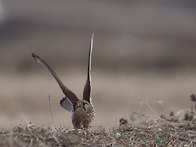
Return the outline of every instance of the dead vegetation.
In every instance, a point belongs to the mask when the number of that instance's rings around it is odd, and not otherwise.
[[[130,120],[123,118],[119,119],[119,126],[111,129],[107,129],[102,127],[94,128],[87,130],[78,130],[70,129],[62,127],[59,128],[51,127],[46,128],[37,126],[30,123],[25,127],[17,126],[11,130],[3,131],[0,132],[0,146],[108,146],[128,146],[153,147],[157,146],[161,147],[184,146],[196,146],[196,122],[195,113],[196,111],[194,95],[191,95],[191,100],[193,104],[191,107],[191,114],[185,113],[183,120],[179,120],[174,114],[174,112],[171,112],[169,118],[163,117],[163,116],[156,120],[150,119],[145,116],[135,112],[132,114]],[[140,118],[139,122],[136,123],[136,119]]]
[[[115,128],[110,129],[106,129],[101,127],[95,130],[72,130],[65,128],[58,128],[58,129],[50,127],[51,128],[43,128],[32,124],[28,124],[25,128],[18,126],[9,131],[4,131],[0,132],[0,146],[139,146],[143,147],[152,146],[152,147],[157,146],[162,146],[160,147],[169,146],[196,146],[196,126],[194,123],[185,121],[176,123],[162,120],[158,120],[156,121],[145,121],[135,124],[125,124]]]
[[[188,121],[193,123],[194,125],[196,122],[196,97],[193,93],[191,96],[190,94],[190,99],[192,103],[192,107],[191,105],[190,110],[181,110],[181,111],[180,113],[184,113],[184,114],[183,118],[181,121],[179,115],[180,115],[179,113],[176,117],[173,111],[169,113],[171,114],[167,117],[164,115],[162,115],[159,117],[167,121],[174,122],[178,122],[182,121],[183,120],[184,121]]]

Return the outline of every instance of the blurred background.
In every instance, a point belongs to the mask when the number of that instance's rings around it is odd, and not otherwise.
[[[59,106],[59,102],[63,95],[56,82],[46,70],[33,60],[31,53],[37,54],[45,60],[58,74],[66,86],[76,93],[81,99],[86,76],[88,51],[92,32],[95,32],[92,68],[92,98],[96,111],[96,117],[92,125],[95,129],[97,126],[112,127],[118,125],[119,118],[123,117],[129,120],[133,112],[137,112],[148,115],[158,116],[162,114],[166,115],[172,111],[177,112],[182,109],[187,109],[192,105],[189,96],[196,92],[196,2],[193,0],[186,1],[180,0],[149,0],[151,1],[123,0],[119,1],[115,0],[68,0],[64,1],[42,0],[2,0],[0,3],[0,128],[12,128],[18,125],[25,125],[30,122],[44,126],[49,126],[53,125],[57,126],[72,127],[71,123],[70,114]]]

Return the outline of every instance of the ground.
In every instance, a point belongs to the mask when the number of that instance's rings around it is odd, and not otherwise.
[[[156,121],[147,120],[134,124],[121,124],[121,126],[108,129],[101,127],[94,130],[77,130],[65,128],[60,128],[48,127],[48,128],[36,126],[32,124],[29,124],[25,127],[16,126],[12,130],[0,132],[0,145],[3,146],[105,146],[109,147],[114,146],[116,147],[121,146],[127,146],[154,147],[158,146],[161,147],[184,146],[196,146],[196,127],[195,122],[171,122],[164,120],[160,119]]]
[[[170,114],[166,115],[156,116],[156,119],[141,113],[133,112],[129,120],[123,118],[119,119],[118,125],[111,128],[100,126],[96,127],[91,125],[89,129],[79,129],[77,130],[62,126],[58,127],[54,126],[56,125],[51,107],[51,102],[49,97],[49,104],[51,116],[53,123],[50,127],[34,125],[33,123],[29,123],[25,126],[22,126],[22,122],[18,125],[11,129],[5,129],[0,132],[0,145],[3,146],[54,146],[60,146],[64,147],[69,146],[104,146],[108,147],[115,146],[113,147],[125,146],[129,147],[133,146],[146,147],[158,147],[189,146],[196,146],[196,98],[194,94],[190,98],[192,105],[190,109],[185,112],[183,118],[176,116],[174,112],[170,112]]]
[[[31,146],[94,146],[168,146],[173,144],[176,146],[195,146],[196,136],[195,116],[191,119],[184,120],[186,115],[191,116],[194,102],[190,100],[190,95],[194,94],[196,85],[195,75],[194,71],[189,73],[185,71],[168,74],[148,73],[143,73],[137,74],[129,72],[127,73],[123,72],[99,71],[93,70],[92,77],[92,99],[96,112],[96,116],[89,130],[74,130],[71,122],[70,113],[59,106],[59,102],[63,95],[56,82],[47,71],[40,66],[42,72],[38,72],[22,74],[6,74],[2,73],[0,77],[1,82],[0,113],[1,138],[0,145],[5,146],[11,146],[15,145],[22,146],[26,145]],[[69,71],[61,70],[56,69],[63,82],[80,97],[81,97],[86,75],[84,70],[71,68],[73,69]],[[121,118],[121,126],[118,124]]]

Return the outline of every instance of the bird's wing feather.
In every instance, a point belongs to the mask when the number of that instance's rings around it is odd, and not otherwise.
[[[92,54],[93,44],[94,34],[93,32],[91,39],[89,51],[88,60],[88,64],[87,77],[83,92],[83,99],[89,101],[87,102],[91,102],[91,95],[90,97],[91,89],[91,64]]]
[[[74,108],[73,109],[73,104],[72,103],[66,95],[65,97],[60,100],[60,106],[61,106],[65,109],[70,112],[73,112]]]
[[[32,57],[39,63],[43,66],[48,70],[49,70],[49,71],[56,80],[58,83],[62,91],[69,99],[72,103],[74,107],[77,105],[77,101],[79,100],[77,96],[63,84],[61,80],[49,65],[42,59],[38,56],[32,53]]]

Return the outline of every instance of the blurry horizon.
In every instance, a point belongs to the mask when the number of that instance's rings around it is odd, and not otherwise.
[[[0,11],[0,13],[4,13],[0,17],[4,17],[0,29],[0,65],[3,70],[17,68],[25,71],[28,66],[30,71],[32,64],[30,57],[31,52],[38,54],[49,62],[54,62],[56,66],[68,66],[71,64],[86,63],[86,52],[88,49],[91,33],[95,31],[94,56],[95,63],[100,68],[104,67],[110,69],[123,68],[127,70],[142,69],[172,70],[178,68],[189,67],[195,69],[196,58],[194,56],[196,44],[196,11],[194,8],[194,1],[185,2],[181,1],[177,2],[165,1],[152,1],[148,2],[142,1],[124,1],[120,2],[116,1],[90,1],[86,0],[80,1],[75,0],[71,1],[30,1],[20,0],[16,3],[11,0],[2,1],[2,7],[5,11]]]

